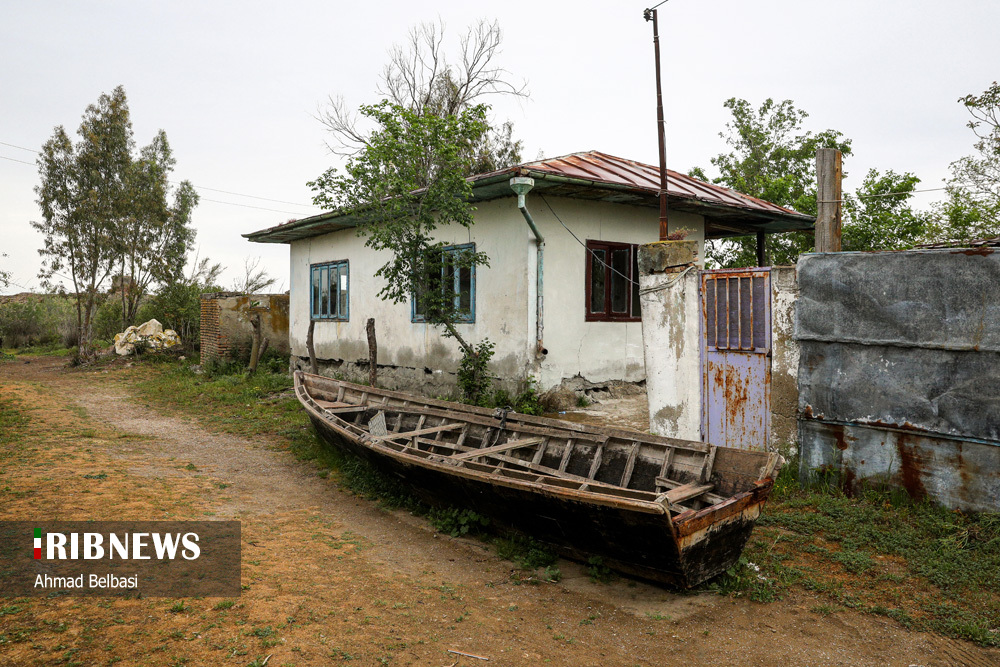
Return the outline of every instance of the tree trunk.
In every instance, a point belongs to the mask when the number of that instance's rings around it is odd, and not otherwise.
[[[375,328],[375,318],[368,318],[366,327],[369,351],[369,384],[373,387],[377,387],[377,344]]]
[[[313,339],[314,334],[315,320],[311,320],[308,329],[306,341],[307,353],[308,351],[310,366],[310,372],[315,375],[318,374],[318,366],[314,348]]]
[[[251,375],[255,373],[260,353],[261,343],[261,317],[259,313],[254,313],[250,319],[251,325],[253,329],[251,350],[248,370],[248,374]]]

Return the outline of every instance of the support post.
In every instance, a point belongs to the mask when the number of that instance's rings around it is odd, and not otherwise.
[[[318,366],[314,348],[313,336],[316,321],[311,319],[308,329],[306,341],[307,353],[308,351],[310,366],[310,372],[315,375],[318,374]]]
[[[815,233],[815,252],[841,252],[842,187],[842,155],[840,151],[832,148],[822,148],[817,151],[816,161],[817,183],[817,217]]]
[[[762,231],[758,231],[756,234],[756,259],[758,268],[767,266],[766,239],[766,234]]]
[[[377,344],[375,328],[375,319],[370,317],[367,321],[366,327],[369,351],[369,384],[373,387],[377,387]]]
[[[644,15],[645,21],[652,21],[655,62],[655,68],[657,99],[657,124],[659,157],[660,183],[659,203],[660,207],[659,226],[659,241],[667,241],[668,231],[667,178],[666,165],[665,126],[662,93],[660,58],[660,50],[658,32],[658,20],[657,9],[645,9]]]

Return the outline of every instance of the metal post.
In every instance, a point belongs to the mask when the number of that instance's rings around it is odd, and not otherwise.
[[[763,267],[767,266],[766,239],[766,234],[762,231],[758,231],[756,234],[756,251],[757,267]]]
[[[660,184],[659,203],[660,207],[659,230],[659,241],[667,240],[668,228],[667,181],[665,135],[665,125],[662,96],[657,11],[656,9],[645,9],[644,14],[644,20],[653,22],[653,37],[655,57],[655,67],[657,98],[657,119],[660,177]]]
[[[832,148],[822,148],[817,151],[816,161],[817,181],[817,217],[815,233],[815,252],[841,252],[842,183],[842,155],[840,151]]]

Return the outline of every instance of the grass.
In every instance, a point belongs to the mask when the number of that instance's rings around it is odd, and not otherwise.
[[[804,488],[796,481],[794,460],[783,469],[770,500],[740,560],[731,569],[699,589],[766,603],[776,601],[795,591],[816,595],[815,614],[828,615],[847,608],[892,618],[907,627],[932,630],[988,645],[1000,645],[1000,515],[953,512],[890,490],[872,489],[850,498],[827,480]],[[321,445],[291,390],[291,379],[282,373],[262,372],[253,377],[216,373],[194,374],[188,364],[147,361],[123,372],[145,401],[195,418],[209,428],[244,435],[264,435],[283,443],[299,460],[316,462],[322,471],[331,471],[340,486],[389,508],[404,508],[422,516],[432,511],[413,498],[403,486],[361,461]],[[558,580],[555,555],[529,537],[508,534],[488,537],[500,557],[511,560],[524,569],[547,568],[545,579]],[[429,517],[442,533],[463,535],[484,528],[478,516],[464,509],[436,510]],[[612,572],[600,561],[589,562],[588,572],[595,581],[613,580]],[[0,402],[0,424],[11,424],[21,412],[16,405]],[[1,443],[8,431],[0,430]]]
[[[793,590],[811,591],[824,600],[812,609],[823,616],[845,607],[892,618],[907,627],[933,630],[986,645],[1000,645],[1000,514],[969,514],[910,499],[906,494],[890,489],[869,489],[852,497],[841,492],[837,487],[823,482],[803,488],[793,479],[797,467],[793,461],[783,469],[774,493],[739,563],[705,588],[762,602],[777,600]]]

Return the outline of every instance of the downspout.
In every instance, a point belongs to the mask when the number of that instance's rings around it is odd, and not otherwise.
[[[545,242],[525,204],[525,195],[533,188],[534,180],[529,177],[513,177],[509,182],[512,189],[518,196],[518,208],[524,217],[536,240],[536,354],[539,359],[548,353],[543,344],[543,286],[544,248]]]

